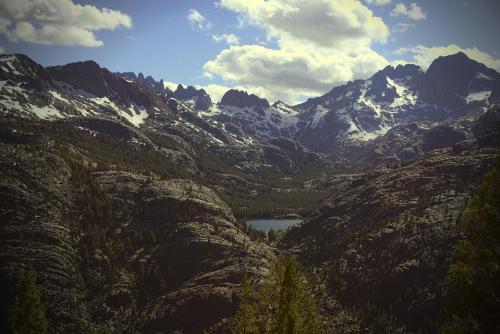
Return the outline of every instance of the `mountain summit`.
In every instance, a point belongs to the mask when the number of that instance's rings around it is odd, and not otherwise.
[[[203,88],[198,90],[192,86],[187,86],[185,89],[180,83],[172,96],[192,106],[196,110],[201,110],[206,111],[212,107],[212,101],[210,97]]]
[[[248,94],[247,92],[238,90],[231,89],[224,94],[220,102],[221,105],[233,106],[242,108],[247,107],[251,107],[264,108],[269,107],[269,103],[266,99],[260,98],[253,94]]]

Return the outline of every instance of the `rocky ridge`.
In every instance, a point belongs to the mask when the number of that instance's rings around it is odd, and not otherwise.
[[[1,151],[3,176],[0,188],[3,221],[0,231],[1,247],[0,275],[5,288],[3,294],[4,300],[12,300],[16,279],[24,264],[31,262],[40,275],[40,283],[47,302],[48,314],[53,332],[62,332],[71,328],[79,332],[91,332],[95,329],[107,327],[117,331],[132,326],[147,332],[182,330],[187,333],[197,333],[203,329],[218,328],[230,317],[236,308],[234,294],[243,276],[259,278],[274,255],[269,245],[251,240],[241,229],[228,206],[211,190],[186,179],[161,180],[154,177],[119,171],[100,172],[81,179],[80,162],[71,159],[46,138],[18,132],[2,135]],[[102,219],[103,225],[92,225],[94,220],[88,220],[78,212],[90,204],[80,198],[88,192],[94,198],[100,198],[100,207],[90,206],[98,217],[107,216],[107,203],[111,203],[112,218]],[[98,237],[100,233],[106,234],[105,240]],[[3,320],[7,310],[2,309]]]

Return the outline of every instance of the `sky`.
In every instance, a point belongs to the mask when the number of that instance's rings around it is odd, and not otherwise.
[[[113,71],[131,71],[162,79],[174,88],[179,83],[205,88],[216,102],[230,88],[242,89],[266,98],[272,102],[280,100],[290,104],[295,104],[313,96],[318,96],[350,80],[367,78],[386,66],[404,63],[415,63],[426,69],[436,57],[462,51],[472,58],[500,72],[500,0],[409,0],[142,0],[84,0],[0,0],[0,53],[24,53],[43,66],[60,65],[81,60],[92,60]]]

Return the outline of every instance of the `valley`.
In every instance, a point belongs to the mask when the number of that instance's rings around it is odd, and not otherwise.
[[[298,224],[302,222],[302,219],[293,219],[280,218],[276,219],[249,219],[245,221],[247,225],[251,226],[256,229],[268,233],[272,230],[285,230],[290,227]]]
[[[45,304],[50,333],[229,333],[234,322],[241,282],[246,279],[259,288],[280,255],[295,255],[314,296],[327,333],[374,333],[382,321],[385,333],[436,333],[446,319],[446,275],[457,258],[455,247],[464,236],[458,225],[465,209],[478,192],[485,175],[494,168],[500,142],[500,74],[461,53],[435,59],[426,71],[415,65],[388,66],[367,79],[351,81],[294,107],[231,88],[216,104],[205,90],[179,85],[175,91],[143,74],[111,72],[91,60],[46,68],[22,54],[0,56],[0,148],[2,177],[0,181],[0,281],[2,285],[1,329],[6,329],[10,306],[16,302],[17,284],[28,263],[38,274],[38,282]],[[249,223],[249,219],[287,220],[282,230],[270,236],[271,222],[262,222],[262,227]]]

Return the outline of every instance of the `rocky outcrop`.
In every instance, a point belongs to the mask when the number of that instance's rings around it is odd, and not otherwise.
[[[165,87],[163,79],[160,79],[160,81],[157,81],[149,75],[145,77],[142,72],[137,75],[133,72],[116,72],[115,75],[126,80],[126,81],[133,82],[139,84],[159,93],[166,93],[170,95],[174,94],[170,90]]]
[[[98,97],[113,97],[125,105],[133,103],[146,107],[150,107],[153,103],[151,94],[148,94],[148,91],[115,75],[105,68],[101,68],[98,64],[93,61],[86,61],[73,63],[61,66],[48,67],[47,69],[53,79],[70,84],[73,88],[82,90]]]
[[[5,323],[8,307],[14,302],[15,288],[24,267],[30,262],[38,272],[38,283],[42,290],[47,307],[47,315],[52,324],[51,331],[57,333],[62,332],[70,324],[82,324],[89,320],[88,310],[84,304],[80,306],[80,302],[84,300],[84,295],[78,263],[78,244],[75,238],[78,227],[74,226],[69,214],[72,204],[72,191],[70,183],[71,170],[64,160],[59,157],[53,147],[42,138],[31,135],[30,145],[26,145],[24,138],[30,137],[29,133],[21,136],[15,133],[10,136],[10,143],[0,143],[1,168],[0,191],[0,280],[3,288],[1,294],[2,304],[0,317],[1,329]]]
[[[480,143],[493,147],[499,145],[500,145],[500,108],[497,107],[490,110],[481,116],[473,126],[472,131],[474,135]]]
[[[0,80],[14,80],[17,82],[23,82],[22,87],[35,90],[36,91],[44,91],[49,89],[53,84],[52,79],[48,71],[25,55],[21,54],[16,54],[12,55],[0,55]]]
[[[198,90],[192,86],[184,88],[180,83],[173,95],[176,98],[183,101],[192,101],[195,110],[202,110],[206,111],[212,107],[212,102],[210,97],[203,88]]]
[[[231,89],[225,93],[220,102],[221,105],[235,106],[240,108],[247,107],[256,107],[260,109],[264,108],[269,107],[269,103],[266,99],[260,98],[253,94],[246,93],[248,92]]]
[[[106,192],[118,200],[132,203],[142,212],[135,217],[130,225],[121,227],[125,230],[148,230],[156,236],[156,243],[152,243],[136,250],[135,255],[127,264],[126,268],[137,278],[140,267],[154,267],[157,271],[148,282],[148,286],[160,286],[161,281],[165,283],[146,304],[140,314],[139,328],[147,333],[180,329],[187,333],[196,333],[214,326],[224,318],[229,318],[235,309],[234,294],[239,283],[245,274],[254,277],[259,277],[273,255],[269,247],[264,244],[253,242],[235,226],[235,219],[227,205],[213,192],[188,180],[175,180],[163,181],[123,172],[98,173],[98,181]],[[130,281],[130,290],[137,291],[149,288],[142,281]]]
[[[440,57],[433,61],[429,68],[419,81],[419,88],[423,100],[429,103],[441,106],[446,106],[452,109],[460,108],[463,104],[463,100],[471,91],[492,91],[497,89],[499,85],[500,74],[482,64],[470,59],[464,53],[460,52],[454,55]]]
[[[452,148],[458,153],[467,150],[480,147],[494,147],[499,145],[500,131],[500,111],[497,107],[493,107],[473,121],[469,120],[470,119],[438,124],[425,122],[408,124],[395,126],[384,135],[368,142],[357,142],[343,141],[334,146],[331,155],[334,160],[341,161],[354,166],[358,169],[365,169],[380,165],[398,165],[410,160],[417,159],[436,149]]]
[[[438,319],[443,313],[443,289],[442,282],[454,257],[454,246],[460,236],[457,223],[459,215],[480,183],[483,175],[491,166],[496,150],[486,149],[467,151],[457,154],[450,149],[437,150],[418,160],[395,169],[385,168],[377,169],[353,181],[350,187],[340,190],[332,188],[332,196],[317,214],[287,234],[282,242],[281,247],[297,253],[304,262],[327,273],[328,296],[333,297],[340,303],[341,308],[325,305],[333,314],[356,307],[364,307],[368,301],[394,314],[399,322],[411,330],[422,329],[426,319]]]

